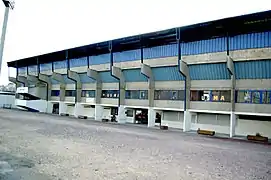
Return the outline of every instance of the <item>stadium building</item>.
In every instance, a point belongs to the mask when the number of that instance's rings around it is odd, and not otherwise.
[[[97,120],[110,119],[111,114],[117,114],[117,122],[122,123],[135,123],[135,118],[138,112],[147,116],[147,123],[149,127],[154,126],[157,113],[161,114],[162,124],[181,129],[185,132],[200,129],[214,130],[218,133],[227,134],[231,137],[258,133],[271,138],[271,10],[258,13],[229,18],[151,33],[122,38],[46,54],[8,62],[8,66],[17,69],[17,77],[10,77],[10,81],[17,84],[16,106],[30,110],[51,113],[68,114],[75,117],[84,116]]]

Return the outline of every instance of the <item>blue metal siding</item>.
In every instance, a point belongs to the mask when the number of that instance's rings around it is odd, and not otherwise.
[[[123,70],[123,74],[125,78],[125,81],[128,82],[144,82],[148,81],[147,77],[146,77],[142,74],[141,73],[141,69],[130,69],[128,70]]]
[[[236,79],[270,79],[271,77],[271,60],[260,60],[258,61],[250,61],[234,62],[235,71],[236,75]]]
[[[180,81],[184,80],[184,78],[179,71],[177,66],[171,66],[169,67],[160,67],[152,68],[152,70],[154,77],[155,81]]]
[[[182,54],[185,55],[192,55],[208,53],[215,52],[219,52],[226,51],[226,38],[218,38],[214,39],[210,39],[198,41],[190,42],[186,43],[182,43]]]
[[[144,57],[144,59],[150,59],[159,58],[168,57],[177,56],[177,44],[172,44],[168,45],[160,46],[149,48],[145,48],[143,53]]]
[[[87,57],[81,57],[83,58],[71,59],[70,60],[70,66],[73,67],[87,66],[88,62],[87,64]]]
[[[81,82],[84,83],[94,83],[95,81],[87,76],[87,73],[81,73],[79,74]]]
[[[230,38],[230,50],[251,49],[249,48],[262,48],[271,47],[271,32],[264,32],[260,33],[246,34],[235,36]]]
[[[226,79],[230,79],[230,76],[226,66],[226,63],[218,63],[214,64],[203,64],[189,65],[189,70],[190,76],[192,80],[211,80]]]
[[[45,71],[52,70],[52,64],[51,63],[47,63],[45,64],[40,64],[40,71]]]
[[[112,76],[111,77],[111,72],[109,71],[101,71],[103,72],[99,72],[100,77],[103,83],[114,83],[119,82],[117,79]]]
[[[140,49],[136,49],[138,50],[133,50],[120,52],[114,53],[113,58],[115,63],[116,62],[132,61],[139,60],[141,58],[140,55]]]
[[[90,65],[92,65],[105,64],[110,62],[110,54],[108,53],[109,54],[104,54],[96,56],[90,56]]]
[[[63,60],[65,61],[55,61],[54,64],[54,69],[66,69],[67,67],[67,60]]]

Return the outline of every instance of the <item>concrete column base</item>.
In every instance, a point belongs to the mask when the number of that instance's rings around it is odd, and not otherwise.
[[[148,112],[148,127],[154,127],[155,125],[156,112],[155,111],[153,108],[154,107],[149,107]]]
[[[102,121],[103,111],[103,107],[100,105],[95,105],[95,112],[94,117],[96,121]]]
[[[47,113],[52,114],[53,110],[53,103],[52,103],[48,101],[47,104],[46,114]]]
[[[183,128],[183,132],[187,132],[191,130],[191,124],[192,114],[188,111],[184,111],[184,117]]]
[[[83,110],[84,112],[84,106],[82,104],[78,103],[75,104],[74,115],[77,119],[79,115],[80,117],[80,115],[83,116],[84,114]]]
[[[59,115],[63,114],[61,113],[67,114],[67,104],[66,104],[62,101],[60,101],[59,104]]]
[[[117,119],[118,123],[122,124],[126,123],[126,118],[125,109],[123,105],[120,105],[118,108],[118,114]]]
[[[229,135],[230,133],[230,138],[234,137],[235,136],[235,132],[236,120],[236,116],[234,112],[231,112],[230,117],[230,131]]]

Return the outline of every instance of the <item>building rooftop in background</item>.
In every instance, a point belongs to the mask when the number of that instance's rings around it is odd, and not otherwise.
[[[232,36],[242,34],[252,33],[271,30],[271,10],[267,11],[261,12],[256,13],[233,17],[207,22],[197,24],[154,32],[144,34],[121,38],[113,40],[92,44],[59,51],[41,55],[12,61],[8,62],[8,67],[20,67],[34,65],[37,63],[37,58],[39,59],[39,63],[48,63],[54,61],[61,61],[66,59],[67,52],[68,50],[68,58],[79,58],[85,56],[97,55],[101,54],[105,54],[109,52],[108,48],[110,43],[112,43],[113,47],[112,51],[115,52],[138,49],[142,47],[152,47],[161,45],[172,44],[176,43],[176,29],[179,29],[181,34],[181,42],[189,42],[220,37],[226,36],[227,35]]]

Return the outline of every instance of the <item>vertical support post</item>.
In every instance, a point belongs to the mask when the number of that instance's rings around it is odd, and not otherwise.
[[[9,11],[10,8],[9,7],[5,7],[5,11],[3,24],[2,29],[1,41],[0,48],[0,77],[1,75],[1,70],[3,57],[4,47],[5,39],[6,35],[7,23],[8,23]]]
[[[231,106],[230,123],[230,133],[229,133],[231,138],[235,136],[236,119],[235,108],[235,92],[236,80],[234,68],[234,64],[233,60],[230,56],[230,50],[229,46],[230,42],[229,37],[229,33],[227,32],[226,40],[227,54],[227,69],[231,77]]]
[[[90,59],[88,55],[87,57],[87,66],[89,70],[90,66],[90,60],[88,59]]]

